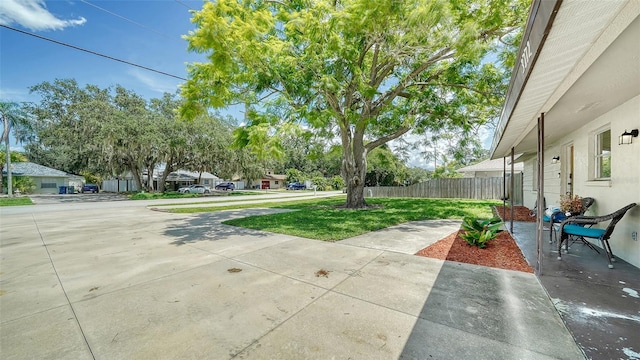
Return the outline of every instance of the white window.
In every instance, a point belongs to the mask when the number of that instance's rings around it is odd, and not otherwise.
[[[45,189],[52,188],[54,189],[57,188],[57,183],[55,179],[47,178],[43,178],[41,181],[41,189]]]
[[[606,179],[611,179],[611,129],[607,129],[599,132],[595,133],[594,140],[593,175],[595,180]]]

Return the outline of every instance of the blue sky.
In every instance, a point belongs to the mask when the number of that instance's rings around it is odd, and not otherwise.
[[[190,9],[197,10],[203,6],[201,0],[0,0],[0,24],[164,72],[183,78],[187,78],[186,63],[197,61],[207,61],[204,55],[187,52],[187,41],[181,38],[194,28],[191,19]],[[92,84],[104,88],[118,84],[137,93],[145,99],[158,98],[165,92],[174,93],[183,81],[56,44],[5,28],[0,26],[0,100],[20,102],[27,101],[40,101],[35,94],[29,94],[29,87],[43,82],[57,79],[74,78],[81,86]],[[420,156],[413,154],[410,166],[433,167]],[[237,108],[221,112],[235,117],[240,124],[243,116]],[[486,147],[490,142],[490,133],[481,135]],[[416,141],[416,135],[404,135],[409,142]]]
[[[186,79],[186,63],[205,60],[203,55],[187,52],[187,42],[180,37],[194,28],[190,21],[189,8],[201,9],[202,0],[167,0],[107,1],[85,0],[0,0],[0,24],[8,26],[168,73]],[[175,92],[182,80],[159,74],[83,52],[0,27],[0,98],[4,101],[37,101],[37,97],[29,92],[28,88],[44,81],[52,81],[58,78],[75,78],[81,86],[92,84],[104,88],[118,84],[148,99],[161,97],[163,92]]]

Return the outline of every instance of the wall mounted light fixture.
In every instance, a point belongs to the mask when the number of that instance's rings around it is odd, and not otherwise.
[[[639,129],[634,129],[629,132],[625,129],[625,131],[619,138],[619,145],[626,144],[632,144],[632,138],[634,137],[638,137],[639,133]]]
[[[559,163],[560,159],[560,156],[557,156],[553,157],[551,162],[552,164],[556,164]]]

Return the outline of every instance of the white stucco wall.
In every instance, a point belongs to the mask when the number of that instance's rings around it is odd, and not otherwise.
[[[596,201],[587,215],[602,215],[611,213],[633,202],[639,204],[627,213],[617,225],[610,241],[613,254],[640,268],[640,241],[632,241],[632,232],[640,232],[640,137],[634,138],[632,145],[618,145],[618,136],[625,131],[640,128],[640,95],[636,97],[583,126],[554,144],[546,144],[544,163],[545,196],[548,206],[559,203],[562,183],[558,173],[565,171],[562,165],[563,158],[566,162],[564,151],[566,144],[573,143],[574,149],[574,193],[583,197],[593,197]],[[590,146],[595,131],[609,125],[611,129],[611,181],[592,181],[589,176],[593,170],[590,166],[591,151]],[[532,208],[538,194],[533,188],[533,177],[536,158],[525,161],[524,194],[525,205]],[[561,162],[553,165],[550,160],[557,155],[561,155]],[[552,131],[552,126],[546,126],[547,131]]]
[[[37,194],[59,194],[59,186],[69,186],[68,178],[46,177],[32,177],[35,186],[32,193]],[[50,183],[54,183],[56,184],[55,188],[42,188],[42,182]]]

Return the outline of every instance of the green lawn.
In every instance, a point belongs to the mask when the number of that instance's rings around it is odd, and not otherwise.
[[[344,203],[344,197],[336,198],[282,203],[245,205],[220,208],[172,209],[171,212],[196,212],[255,207],[285,208],[299,211],[260,216],[253,216],[245,218],[225,221],[224,224],[315,239],[331,241],[344,239],[410,221],[433,219],[461,219],[466,216],[471,216],[488,219],[492,217],[491,205],[500,205],[500,201],[485,201],[454,199],[379,198],[373,199],[367,199],[368,204],[378,206],[364,210],[354,210],[342,209],[336,206]]]
[[[326,200],[327,199],[332,199],[339,198],[340,200],[330,202],[337,205],[343,203],[345,196],[343,195],[335,195],[335,197],[325,198],[318,200],[314,199],[310,200],[307,199],[303,200],[296,199],[296,197],[292,197],[290,201],[282,201],[270,203],[239,204],[248,201],[247,199],[241,199],[225,200],[224,203],[231,203],[231,205],[221,206],[207,206],[208,204],[217,203],[217,202],[180,203],[179,205],[201,204],[204,205],[200,207],[176,208],[167,209],[167,212],[176,213],[191,213],[212,212],[216,211],[240,209],[253,208],[287,208],[291,209],[297,206],[312,206]],[[177,204],[154,204],[154,206],[168,206],[175,205]]]
[[[166,192],[162,193],[158,192],[151,193],[147,192],[141,192],[131,195],[129,198],[132,200],[147,200],[164,199],[187,198],[194,198],[202,195],[196,194],[185,194],[177,192]]]
[[[193,198],[202,197],[205,195],[199,194],[185,194],[177,192],[151,193],[146,192],[144,193],[137,193],[130,196],[130,200],[148,200],[165,199],[188,198]],[[250,195],[262,195],[263,193],[252,191],[235,191],[227,193],[229,196]],[[198,204],[196,203],[182,203],[185,204]],[[156,206],[160,206],[164,204],[159,204]],[[174,205],[172,204],[166,204],[169,205]]]
[[[22,197],[6,198],[2,197],[4,198],[0,198],[0,206],[12,206],[29,205],[33,205],[33,203],[30,198],[26,197]]]

